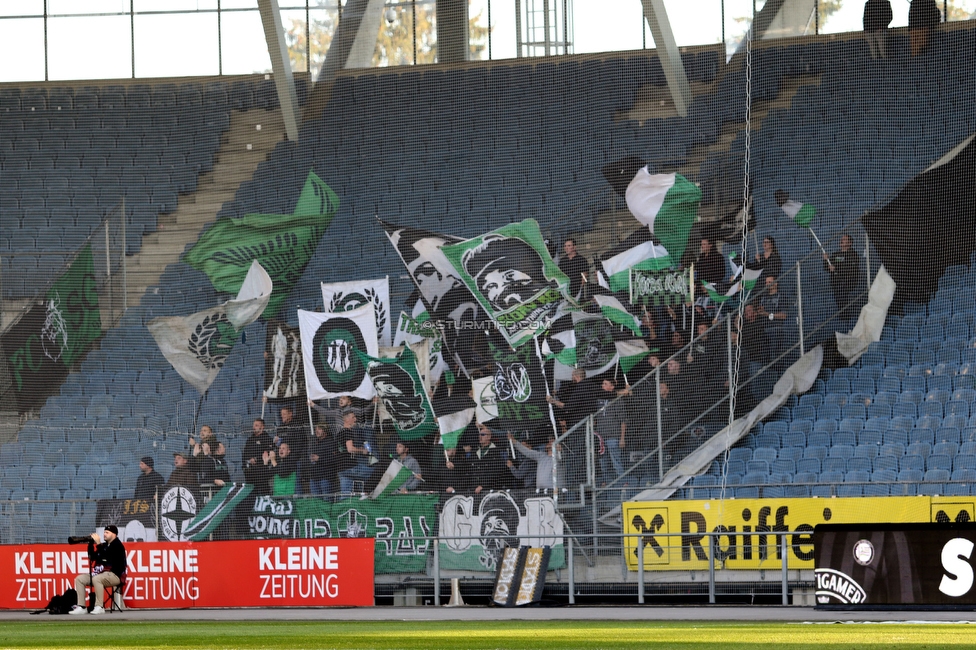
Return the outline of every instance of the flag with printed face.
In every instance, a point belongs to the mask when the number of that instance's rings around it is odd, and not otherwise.
[[[556,380],[570,380],[574,369],[583,370],[588,377],[598,375],[612,368],[617,363],[617,352],[614,344],[613,325],[607,318],[592,314],[578,312],[560,318],[555,322],[541,346],[542,353],[546,359],[555,359],[553,375]]]
[[[259,261],[273,279],[274,292],[267,304],[265,316],[274,316],[297,281],[314,253],[322,236],[340,206],[338,196],[314,172],[309,173],[292,215],[250,214],[240,218],[219,219],[184,256],[184,262],[208,275],[216,291],[231,293],[239,291],[253,259]]]
[[[662,271],[670,268],[674,265],[671,257],[665,248],[651,240],[647,231],[640,229],[605,254],[603,259],[597,262],[598,274],[598,284],[614,293],[629,290],[631,269],[651,271]]]
[[[397,358],[379,358],[356,351],[358,356],[375,391],[390,418],[399,437],[404,440],[412,440],[422,438],[437,429],[429,398],[417,366],[417,357],[410,348],[406,347]]]
[[[236,298],[214,308],[201,311],[189,316],[160,317],[152,320],[147,326],[164,356],[181,376],[201,393],[205,393],[216,377],[238,338],[240,331],[247,325],[255,321],[265,310],[273,291],[272,280],[262,266],[254,260]]]
[[[307,394],[309,399],[335,398],[345,395],[369,399],[375,395],[373,385],[366,372],[366,368],[357,351],[376,357],[378,350],[375,315],[372,305],[364,305],[354,310],[338,313],[325,313],[298,311]]]
[[[650,231],[658,238],[673,259],[680,260],[685,251],[692,226],[697,216],[698,207],[702,197],[701,190],[693,183],[679,174],[651,174],[646,166],[638,170],[628,186],[625,196],[628,207],[636,219],[649,227]]]
[[[321,283],[325,312],[338,313],[352,310],[366,304],[371,304],[375,311],[379,345],[388,347],[392,345],[391,329],[389,277],[374,280],[370,280],[327,283]]]
[[[406,327],[422,327],[428,321],[430,329],[439,324],[447,359],[453,357],[465,372],[476,364],[471,355],[476,346],[475,341],[489,327],[490,319],[442,252],[443,245],[462,242],[462,238],[436,233],[413,227],[404,227],[381,221],[388,238],[403,262],[418,291],[419,302],[408,300],[408,308],[412,306],[411,316],[413,323],[400,317]]]
[[[498,330],[511,346],[517,348],[545,331],[551,322],[575,304],[568,295],[570,281],[554,262],[547,249],[536,221],[529,219],[519,223],[509,224],[489,233],[459,243],[442,246],[442,251],[487,314],[495,321]]]
[[[810,205],[791,200],[788,200],[781,206],[783,211],[799,226],[805,228],[809,228],[812,221],[816,214],[816,209]]]

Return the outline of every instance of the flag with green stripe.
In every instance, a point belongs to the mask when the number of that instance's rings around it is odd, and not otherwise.
[[[402,486],[413,477],[413,472],[398,460],[393,459],[374,490],[368,497],[373,500],[392,495]]]
[[[619,300],[612,296],[600,295],[596,295],[592,298],[599,306],[602,314],[613,323],[617,324],[630,330],[635,334],[641,336],[641,323],[639,318],[629,312]]]
[[[677,173],[663,174],[651,174],[646,166],[637,172],[627,188],[625,196],[628,207],[636,219],[649,227],[650,231],[659,239],[673,259],[680,260],[685,251],[692,226],[695,221],[702,195],[701,190],[691,181]]]
[[[475,415],[476,404],[468,394],[452,390],[450,395],[443,397],[439,397],[434,401],[433,406],[437,421],[442,443],[445,449],[455,448],[460,437],[471,422]]]
[[[782,206],[782,210],[798,225],[805,228],[809,228],[812,221],[816,214],[816,208],[808,204],[804,204],[793,200],[788,200]]]
[[[250,494],[254,486],[250,484],[240,484],[232,483],[226,485],[211,498],[209,502],[191,519],[187,521],[183,529],[183,534],[189,541],[203,541],[231,514],[238,504]]]
[[[615,346],[619,360],[620,370],[626,374],[643,359],[651,353],[647,345],[643,340],[635,339],[615,341]]]
[[[672,258],[664,247],[657,244],[652,241],[646,241],[602,261],[602,271],[598,279],[600,285],[615,293],[619,291],[629,291],[631,269],[654,271],[669,269],[673,266]]]

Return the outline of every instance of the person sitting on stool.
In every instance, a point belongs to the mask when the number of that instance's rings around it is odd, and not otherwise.
[[[104,614],[104,591],[106,586],[118,587],[126,571],[126,554],[123,544],[118,538],[118,528],[114,525],[107,525],[104,530],[105,541],[101,542],[98,534],[93,532],[88,543],[88,556],[92,566],[91,572],[78,575],[75,580],[75,586],[78,602],[68,614],[81,615],[89,613],[85,604],[86,586],[94,585],[96,599],[91,614],[95,615]]]

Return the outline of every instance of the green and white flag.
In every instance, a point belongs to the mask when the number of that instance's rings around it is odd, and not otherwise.
[[[698,208],[702,196],[701,191],[695,184],[679,174],[651,174],[646,166],[639,170],[627,188],[625,196],[628,207],[636,219],[646,225],[667,250],[673,259],[680,260],[685,251],[692,226],[697,216]]]
[[[747,291],[751,291],[756,285],[758,278],[762,276],[762,269],[750,269],[745,267],[745,264],[741,265],[736,264],[737,254],[734,252],[729,255],[730,264],[733,270],[732,281],[734,282],[741,277],[743,288]]]
[[[547,330],[551,322],[574,304],[568,295],[570,280],[558,267],[549,254],[536,220],[528,219],[519,223],[509,224],[489,233],[455,244],[442,245],[442,251],[461,279],[495,323],[499,331],[511,347],[517,348]]]
[[[313,172],[309,173],[292,215],[250,214],[240,218],[219,220],[201,236],[198,242],[184,257],[184,262],[207,274],[217,292],[238,293],[252,261],[257,260],[267,269],[274,283],[274,293],[267,305],[265,317],[274,316],[298,280],[339,207],[339,197]]]
[[[442,399],[437,399],[433,405],[441,437],[442,446],[446,449],[455,448],[460,437],[475,416],[476,404],[469,396],[458,391],[452,391],[451,395]]]
[[[556,321],[546,339],[542,342],[541,351],[546,360],[555,359],[555,365],[553,375],[556,380],[570,380],[574,369],[583,370],[587,376],[595,376],[612,368],[617,363],[617,352],[614,344],[613,325],[606,317],[582,312],[575,312]]]
[[[661,271],[669,269],[673,266],[672,258],[664,247],[656,244],[652,241],[647,241],[615,255],[601,262],[602,271],[598,273],[598,283],[603,287],[615,293],[629,290],[631,269],[654,271]]]
[[[714,303],[721,304],[726,302],[739,292],[741,283],[735,282],[730,287],[724,294],[720,294],[713,283],[704,283],[703,285],[707,293]]]
[[[810,205],[791,200],[787,200],[782,206],[782,210],[798,225],[805,228],[809,228],[811,222],[816,215],[816,211],[815,207]]]
[[[388,467],[382,476],[376,487],[368,497],[374,500],[379,498],[391,496],[402,486],[413,477],[413,472],[396,459],[392,459]]]
[[[164,356],[181,376],[202,394],[207,390],[217,376],[243,328],[256,320],[266,308],[274,288],[272,280],[256,259],[251,264],[247,275],[241,284],[237,297],[215,308],[204,310],[188,316],[158,317],[149,323],[148,328]]]
[[[417,357],[408,346],[397,358],[377,358],[357,351],[357,355],[363,365],[376,393],[393,422],[397,435],[404,440],[412,440],[424,437],[437,429],[431,404],[417,366]]]
[[[615,345],[619,360],[620,369],[625,375],[644,358],[651,353],[646,343],[642,340],[637,339],[635,340],[626,340],[616,341]]]
[[[378,354],[376,322],[372,305],[364,305],[356,309],[336,314],[298,311],[307,395],[309,399],[335,398],[345,395],[369,399],[375,395],[372,382],[366,372],[366,368],[357,351],[373,356]]]
[[[600,308],[603,315],[613,323],[624,327],[634,332],[637,336],[641,336],[641,323],[639,319],[628,311],[621,302],[612,296],[600,295],[596,295],[592,298]]]
[[[226,485],[212,497],[210,501],[190,520],[186,522],[182,531],[185,538],[191,541],[204,541],[221,524],[226,517],[232,513],[239,503],[245,499],[252,491],[254,486],[250,484],[240,484],[232,483]]]
[[[392,345],[391,329],[389,278],[386,277],[374,280],[370,280],[327,283],[321,283],[325,312],[338,313],[351,310],[370,303],[374,308],[376,319],[379,345],[387,347]]]

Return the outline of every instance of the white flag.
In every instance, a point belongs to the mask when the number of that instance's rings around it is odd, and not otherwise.
[[[263,313],[271,296],[273,285],[271,278],[260,264],[255,260],[252,264],[237,297],[218,306],[186,316],[160,317],[152,320],[147,326],[164,356],[181,376],[202,394],[208,389],[218,374],[235,343],[242,328],[253,322]]]
[[[378,356],[377,334],[373,306],[366,304],[358,308],[340,313],[327,313],[298,311],[307,394],[309,399],[337,398],[343,394],[368,399],[374,397],[374,387],[355,349],[374,357]]]
[[[489,376],[484,378],[472,380],[473,397],[476,404],[476,408],[475,412],[476,420],[479,424],[494,419],[498,417],[498,408],[494,384],[494,376]]]
[[[390,293],[388,277],[375,280],[354,281],[331,283],[321,283],[325,311],[329,313],[337,313],[349,311],[360,307],[366,304],[372,304],[374,308],[379,346],[390,346],[394,344],[391,337]]]

